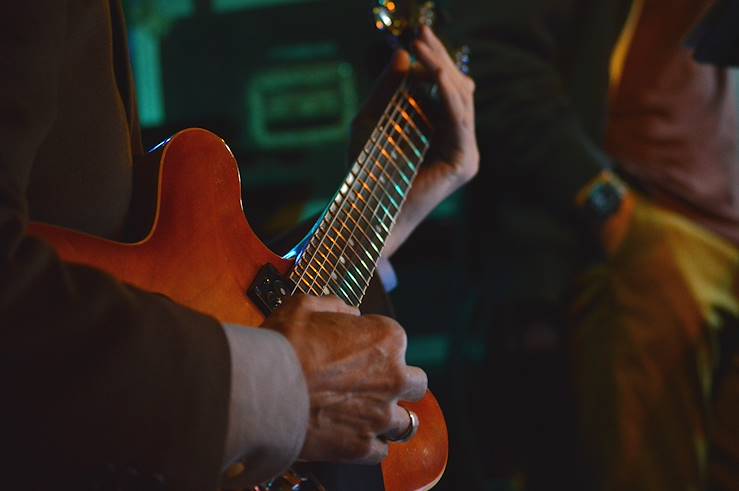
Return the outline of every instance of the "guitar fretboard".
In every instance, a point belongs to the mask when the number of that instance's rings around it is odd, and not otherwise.
[[[432,128],[417,99],[412,95],[406,79],[397,90],[336,194],[314,228],[313,234],[298,257],[290,278],[296,286],[296,291],[314,295],[335,294],[349,304],[356,306],[360,304],[382,251],[429,146]]]

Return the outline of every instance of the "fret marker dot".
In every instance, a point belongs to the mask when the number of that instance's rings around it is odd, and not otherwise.
[[[326,286],[323,289],[324,296],[325,295],[330,295],[331,293],[330,289]]]

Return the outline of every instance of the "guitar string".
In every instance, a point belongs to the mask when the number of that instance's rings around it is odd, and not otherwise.
[[[400,203],[395,205],[397,210],[392,218],[390,229],[394,226],[395,222],[406,199],[411,185],[417,174],[418,167],[412,165],[410,161],[406,160],[405,165],[411,169],[411,177],[405,190],[401,194]],[[405,175],[403,171],[403,167],[387,152],[389,143],[395,149],[400,150],[389,138],[385,138],[382,150],[386,158],[385,165],[391,164],[395,174]],[[342,256],[347,248],[351,248],[354,237],[356,228],[351,233],[349,240],[342,251]],[[377,212],[380,207],[386,208],[381,199],[378,202],[371,215],[377,219]],[[367,286],[366,282],[361,292],[360,301],[363,296]],[[381,256],[381,249],[375,261]],[[379,183],[377,183],[374,188],[376,189]]]
[[[369,151],[365,148],[365,161],[356,172],[352,171],[352,183],[346,194],[342,203],[337,207],[334,218],[340,223],[336,227],[333,222],[326,232],[333,245],[329,252],[337,258],[333,270],[329,272],[326,266],[327,261],[325,258],[320,267],[328,272],[328,279],[321,290],[324,294],[328,288],[330,292],[331,280],[338,280],[337,270],[340,266],[344,271],[346,276],[342,277],[343,281],[334,281],[338,289],[345,293],[346,300],[356,304],[360,302],[369,280],[359,273],[358,268],[353,271],[344,263],[348,247],[354,256],[363,261],[361,255],[354,246],[355,240],[352,228],[347,225],[348,217],[352,217],[351,208],[359,208],[361,217],[371,225],[373,217],[367,218],[362,211],[369,208],[362,193],[362,186],[369,187],[363,174],[369,174],[368,170],[371,166],[379,145],[387,143],[376,138],[377,132],[375,128],[372,133],[373,140]],[[370,279],[376,260],[370,252],[369,248],[364,246],[359,239],[359,244],[372,261],[373,267],[367,271]],[[388,119],[392,120],[398,111],[397,103]],[[356,273],[365,284],[361,285],[352,273]],[[330,236],[333,231],[341,240],[335,240]],[[367,199],[371,199],[374,193],[371,188]],[[383,198],[375,196],[378,203],[383,203]],[[383,119],[378,126],[388,123]],[[361,208],[357,205],[361,199],[363,201]],[[343,212],[347,218],[342,217]],[[387,188],[382,189],[387,193]],[[337,252],[338,247],[341,251]]]
[[[405,176],[403,170],[404,166],[400,165],[388,152],[388,148],[392,149],[394,154],[396,150],[403,153],[401,149],[389,138],[385,129],[380,131],[387,138],[377,139],[382,141],[382,147],[380,151],[386,157],[385,165],[391,164],[394,169],[394,173]],[[407,193],[413,180],[416,176],[418,167],[413,165],[409,160],[405,160],[406,167],[411,168],[411,178],[408,180],[407,187],[403,193],[401,193],[400,204],[395,204],[396,209],[395,214],[390,225],[391,230],[407,196]],[[351,232],[348,240],[346,240],[342,249],[341,254],[337,257],[343,257],[348,247],[355,253],[353,246],[355,236],[356,228],[350,229],[344,223],[344,227]],[[422,118],[426,116],[419,112],[419,109],[410,93],[406,91],[406,96],[403,101],[403,104],[409,103]],[[379,199],[375,197],[377,204],[372,213],[372,217],[377,219],[377,211],[381,206],[387,211],[387,207],[383,204],[383,199]],[[365,283],[361,290],[359,295],[355,294],[357,298],[357,306],[363,297],[369,280],[365,279]],[[375,192],[380,185],[379,182],[376,182],[369,194],[368,200],[375,195]],[[354,202],[361,198],[361,190],[355,193],[358,195]],[[338,264],[335,264],[331,277],[334,275]],[[381,249],[378,255],[374,260],[375,263],[381,254]],[[377,163],[380,165],[380,160],[378,155]],[[387,127],[384,125],[379,125],[380,128]],[[402,104],[397,108],[402,110]],[[391,132],[396,128],[391,127]],[[366,167],[371,169],[371,164]],[[366,205],[371,204],[367,201]],[[398,134],[402,134],[401,130]],[[365,172],[369,175],[369,171]],[[351,275],[351,272],[346,272]],[[407,110],[410,108],[404,108]]]
[[[342,261],[348,249],[362,262],[364,262],[361,253],[354,247],[355,243],[368,255],[373,265],[372,269],[366,267],[368,273],[373,272],[375,263],[381,252],[371,239],[367,242],[377,251],[377,257],[373,257],[370,250],[359,237],[355,237],[355,233],[358,228],[363,231],[362,227],[350,228],[347,224],[349,219],[357,223],[352,214],[351,208],[359,209],[356,204],[359,200],[363,201],[362,209],[368,209],[370,203],[365,201],[362,191],[362,186],[369,190],[369,196],[365,199],[370,201],[374,197],[378,204],[372,216],[368,219],[360,208],[359,217],[372,226],[372,218],[378,219],[376,209],[382,206],[385,210],[386,214],[390,216],[387,210],[390,203],[385,204],[383,195],[377,196],[377,189],[380,188],[387,197],[392,200],[397,212],[399,208],[388,191],[387,187],[378,182],[373,185],[374,189],[369,189],[367,176],[371,176],[372,160],[376,158],[379,164],[380,155],[375,156],[379,142],[383,146],[382,150],[386,152],[388,140],[381,140],[377,139],[378,130],[374,129],[372,136],[375,143],[369,153],[369,161],[360,167],[350,193],[345,198],[345,202],[338,209],[336,216],[344,230],[344,233],[349,234],[349,238],[344,237],[340,228],[333,227],[333,231],[343,240],[343,249],[338,255],[334,250],[328,251],[340,260],[334,264],[334,269],[329,275],[330,279],[324,287],[324,294],[331,281],[337,279],[336,271],[339,266],[343,267],[348,277],[343,279],[347,289],[353,294],[354,299],[347,295],[349,301],[357,302],[361,301],[369,279],[360,274],[358,266],[354,271],[365,284],[361,286],[350,270]],[[329,236],[335,246],[341,247],[341,243]],[[347,219],[341,218],[341,213],[346,215]],[[397,114],[399,105],[392,113]],[[350,283],[349,278],[353,281],[357,288]],[[356,193],[353,202],[351,193]],[[337,287],[341,288],[341,284],[337,283]],[[380,123],[379,128],[385,125]],[[395,180],[391,176],[391,182]],[[384,219],[379,222],[384,223]],[[324,264],[322,269],[326,269]],[[391,121],[395,118],[391,117]],[[365,173],[367,177],[363,177]]]
[[[402,149],[400,145],[395,143],[391,135],[393,130],[397,131],[401,139],[405,138],[414,150],[421,161],[427,148],[422,153],[418,152],[406,133],[410,129],[408,125],[409,123],[414,131],[420,136],[423,147],[428,142],[427,138],[419,131],[412,118],[408,117],[406,110],[414,109],[412,110],[427,122],[426,116],[419,109],[409,92],[405,91],[407,96],[403,101],[393,112],[397,114],[399,110],[407,121],[405,125],[407,129],[403,130],[395,119],[391,118],[386,124],[378,124],[378,128],[373,131],[373,138],[376,138],[382,145],[380,152],[385,154],[386,162],[381,166],[380,161],[379,154],[376,160],[380,170],[386,174],[391,179],[391,183],[395,180],[387,172],[384,168],[391,164],[394,169],[394,173],[401,175],[408,185],[405,191],[401,191],[395,186],[395,191],[399,194],[400,205],[393,199],[392,195],[379,179],[375,179],[373,189],[369,189],[367,177],[362,180],[361,173],[366,173],[368,178],[372,176],[371,168],[372,158],[378,147],[377,142],[370,152],[370,161],[359,169],[358,182],[370,191],[367,200],[374,198],[377,203],[371,217],[377,220],[386,230],[389,236],[389,230],[384,222],[384,218],[379,219],[377,211],[381,206],[384,210],[386,215],[392,219],[390,227],[394,226],[394,221],[407,196],[408,189],[417,172],[417,168],[413,164]],[[347,240],[338,228],[333,227],[333,231],[344,241],[344,245],[341,254],[337,255],[332,249],[327,251],[339,259],[344,257],[347,249],[351,251],[358,260],[364,265],[371,278],[371,273],[375,268],[375,264],[381,255],[381,251],[365,232],[362,227],[347,227],[347,220],[341,220],[339,216],[342,212],[358,226],[358,223],[351,213],[351,207],[358,209],[356,205],[359,199],[365,200],[359,191],[351,190],[358,195],[350,204],[349,210],[345,210],[345,206],[339,207],[336,213],[343,227],[350,235]],[[359,295],[355,290],[346,277],[344,280],[347,290],[352,293],[356,300],[352,300],[351,296],[346,293],[338,282],[337,285],[342,291],[349,301],[354,301],[359,302],[363,296],[369,281],[361,273],[357,264],[355,272],[365,284],[359,284],[346,266],[339,260],[335,265],[333,270],[329,276],[329,280],[325,280],[316,268],[312,268],[317,274],[318,278],[326,283],[322,291],[324,294],[333,280],[337,278],[336,269],[341,265],[359,289]],[[396,161],[397,155],[398,151],[405,159],[406,167],[411,169],[411,179],[406,178],[403,167]],[[373,247],[377,253],[377,257],[373,257],[370,253],[370,249],[363,242],[359,237],[355,237],[355,233],[358,228],[367,239],[367,243]],[[362,256],[355,248],[352,244],[358,244],[362,250],[368,255],[373,265],[371,270],[364,263]],[[391,200],[396,209],[394,218],[387,210],[390,203],[384,203],[384,196]],[[359,217],[372,226],[372,221],[365,216],[360,209]],[[328,259],[325,254],[320,253],[324,258],[324,263],[320,266],[326,272],[325,263]],[[314,290],[319,290],[314,286],[319,281],[312,277],[314,284],[308,286]],[[387,237],[383,238],[380,234],[374,231],[383,244]],[[382,190],[384,195],[382,195],[378,198],[376,192],[378,188]],[[394,156],[390,156],[387,151],[389,147],[393,149]],[[387,138],[383,140],[376,136],[378,132]],[[334,245],[339,245],[339,241],[335,240],[329,236]],[[410,107],[403,107],[404,104],[410,104]],[[364,205],[371,205],[368,202]],[[389,133],[386,128],[390,128]],[[363,207],[368,210],[367,206]]]
[[[336,265],[342,267],[348,275],[352,275],[349,270],[341,261],[336,252],[336,247],[331,248],[326,246],[325,242],[326,237],[334,243],[334,246],[340,246],[336,240],[331,236],[332,231],[338,235],[342,235],[341,239],[346,241],[345,246],[351,239],[345,239],[335,224],[336,220],[340,220],[343,227],[347,232],[351,230],[346,224],[346,220],[341,220],[340,213],[345,213],[348,217],[352,217],[351,210],[352,206],[356,209],[357,198],[352,202],[348,197],[349,191],[354,192],[357,177],[361,180],[361,175],[366,169],[378,147],[378,146],[384,142],[377,140],[373,142],[371,140],[366,143],[363,152],[366,160],[368,153],[370,161],[365,160],[364,165],[360,164],[357,171],[352,170],[351,188],[348,189],[346,195],[342,194],[343,200],[339,201],[339,206],[335,206],[336,202],[334,198],[332,205],[335,209],[332,219],[327,225],[327,229],[323,231],[325,235],[316,247],[316,252],[324,258],[323,262],[319,265],[321,269],[312,268],[317,274],[318,280],[308,273],[314,283],[311,284],[301,278],[300,282],[306,284],[311,291],[326,293],[324,288],[316,288],[319,280],[325,282],[326,287],[331,286],[331,280],[335,279],[336,267],[335,267],[333,272],[329,272],[325,265],[330,260],[322,251],[323,248],[330,254],[337,258]],[[358,282],[352,276],[360,291],[359,295],[355,289],[347,280],[345,283],[346,291],[340,282],[335,282],[336,290],[340,290],[348,301],[354,302],[353,297],[358,300],[362,295],[361,291],[362,289]],[[404,85],[402,83],[386,109],[385,114],[392,108],[392,114],[381,119],[377,126],[381,126],[389,120],[393,120],[400,106],[396,102],[403,93]],[[363,262],[363,258],[356,250],[352,248],[354,255]],[[320,273],[320,270],[326,271],[329,275],[328,279],[324,279]],[[359,217],[371,224],[371,221],[361,212]],[[365,248],[365,252],[369,255],[373,262],[376,261],[369,253],[369,249]],[[369,281],[357,272],[356,272],[364,282]],[[358,162],[354,163],[353,167],[357,167]],[[372,143],[368,151],[367,146]],[[377,134],[375,129],[372,134]],[[368,267],[368,273],[372,272]],[[374,244],[370,239],[369,243]],[[310,258],[309,262],[315,258]],[[307,269],[311,265],[306,265]]]
[[[306,258],[303,274],[300,275],[297,286],[304,284],[308,287],[309,291],[320,294],[316,286],[319,282],[306,270],[311,266],[316,275],[320,280],[330,284],[331,275],[325,265],[329,258],[321,251],[322,247],[330,254],[335,255],[335,251],[331,247],[323,247],[327,238],[335,243],[336,242],[330,234],[332,230],[336,230],[335,223],[346,202],[346,196],[340,192],[335,195],[329,208],[329,212],[332,207],[336,208],[332,215],[331,220],[327,225],[324,221],[323,226],[327,228],[321,231],[325,234],[321,239],[318,244],[311,244],[315,251],[311,251],[315,254],[319,254],[324,257],[324,261],[320,264],[318,269],[311,264],[318,260],[315,256]],[[400,87],[391,99],[391,103],[387,106],[379,125],[386,117],[388,112],[393,106],[392,102],[397,99],[400,92]],[[337,282],[337,286],[348,300],[351,300],[351,295],[347,292]],[[329,274],[329,278],[325,279],[321,277],[321,269],[325,271]],[[312,285],[303,279],[305,274],[311,277]],[[347,284],[347,288],[355,297],[359,296]],[[355,177],[352,170],[342,186],[346,186],[346,181],[349,180],[349,176]],[[336,198],[341,197],[338,208],[336,205]],[[361,152],[366,154],[366,148],[369,140]],[[357,162],[351,167],[356,167]]]
[[[387,117],[390,110],[394,108],[394,102],[399,96],[406,82],[406,78],[405,78],[394,94],[379,121],[383,120]],[[307,262],[311,261],[314,257],[310,257],[307,261],[300,261],[304,263],[303,270],[295,282],[295,287],[292,292],[293,295],[304,281],[304,277],[307,272],[308,266]],[[309,247],[311,247],[317,251],[322,247],[328,235],[328,230],[325,229],[323,237],[319,240],[318,244],[314,245],[309,242]],[[305,282],[308,289],[308,293],[311,293],[315,284],[317,284],[314,278],[314,284],[312,285]],[[328,225],[328,229],[332,226],[336,219],[337,213],[332,216],[331,222]],[[332,197],[332,204],[335,204],[336,196]],[[325,215],[321,218],[321,222],[325,220]],[[343,204],[343,198],[340,204]],[[315,294],[319,294],[316,290]],[[362,151],[365,151],[364,146]]]

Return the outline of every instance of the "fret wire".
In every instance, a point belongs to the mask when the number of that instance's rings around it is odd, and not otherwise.
[[[392,185],[393,179],[385,169],[385,166],[380,163],[379,160],[375,160],[375,165],[374,167],[379,169],[386,177],[386,178]],[[402,197],[402,192],[399,190],[397,185],[393,185],[393,190],[397,191]],[[381,187],[387,192],[387,188],[384,186]],[[369,175],[369,171],[367,171],[368,173]]]
[[[321,275],[319,270],[313,265],[308,262],[304,266],[305,268],[304,273],[310,278],[313,283],[317,285],[319,278],[322,282],[325,279]],[[309,267],[312,271],[311,273],[307,270]],[[316,288],[317,291],[320,290]]]
[[[397,150],[410,164],[411,160],[399,146],[395,144],[390,133],[389,133],[384,128],[379,131],[385,136],[385,138],[389,140],[394,150]],[[398,132],[402,134],[402,129],[396,122],[391,129],[395,129],[396,125],[401,130]],[[419,154],[418,157],[419,159],[423,157],[423,154]],[[407,183],[408,183],[408,179],[404,179]],[[411,168],[415,167],[411,165]]]
[[[310,278],[314,285],[317,284],[317,283],[311,274],[304,270],[303,275],[307,275]],[[309,284],[309,290],[316,290],[316,289],[312,287]]]
[[[373,247],[376,251],[378,249],[371,239],[359,224],[359,223],[349,212],[345,212],[348,217],[354,222],[355,229],[360,230],[367,240]],[[371,222],[369,222],[366,218],[362,217],[360,212],[360,218],[364,218],[367,223],[373,230],[373,231],[381,241],[385,239],[377,233],[372,226]]]
[[[372,173],[368,173],[377,184],[377,186],[382,188],[385,194],[389,194],[387,191],[387,189],[383,187],[376,177],[373,176]],[[360,209],[353,204],[351,206],[355,209],[357,210],[361,217],[365,219],[365,221],[367,221]],[[383,227],[389,234],[389,229],[385,226],[384,221],[380,221],[380,222],[383,226]],[[394,187],[398,193],[402,195],[398,189],[397,191],[397,187]],[[379,236],[377,237],[381,237],[376,233],[378,232],[374,232]]]
[[[393,113],[397,109],[394,103],[394,101],[401,97],[402,92],[407,84],[407,78],[408,77],[404,78],[399,87],[396,91],[391,100],[380,119],[382,121],[390,112],[392,108]],[[319,242],[318,246],[316,246],[316,249],[319,249],[325,239],[325,235]],[[306,260],[310,261],[314,259],[311,257]],[[302,279],[302,274],[299,278],[299,280]],[[335,216],[331,221],[335,220]],[[306,269],[303,274],[308,270]],[[322,220],[326,219],[324,217]]]
[[[420,108],[415,99],[408,91],[406,91],[407,99],[416,112],[425,122],[429,129],[433,129],[433,126],[426,115],[424,111]]]
[[[369,239],[369,243],[379,255],[380,251],[374,243],[367,237],[368,241]],[[355,242],[353,243],[357,243],[357,241],[352,238],[348,240]],[[349,247],[353,247],[350,242],[346,242]],[[369,251],[366,247],[362,246],[362,247],[365,251],[369,252]],[[350,229],[346,227],[349,231],[353,233],[352,229]],[[361,260],[361,256],[357,255],[357,258]],[[361,246],[362,245],[362,241],[358,242]]]
[[[317,295],[319,294],[317,290],[310,284],[304,277],[301,282],[297,284],[304,283],[305,283],[308,288],[308,291],[306,292],[304,291],[303,293],[314,293]]]
[[[413,172],[413,176],[412,176],[411,180],[414,179],[416,174],[417,174],[417,168],[415,168]],[[400,206],[402,207],[402,205],[407,197],[407,194],[403,196]],[[405,176],[404,175],[397,166],[394,166],[399,173],[403,176]],[[394,225],[395,218],[393,218],[393,223]],[[424,152],[428,150],[428,146]],[[375,212],[376,214],[377,209],[376,207]],[[412,121],[411,124],[413,124]]]
[[[395,141],[390,135],[387,136],[388,140],[395,150],[400,153],[400,154],[405,160],[407,164],[411,169],[411,170],[415,170],[415,165],[412,164],[411,161],[399,146],[396,145]]]
[[[407,180],[407,176],[399,169],[397,165],[392,158],[387,153],[384,148],[382,149],[386,154],[391,163],[393,163],[400,176]],[[396,185],[396,189],[398,194],[402,196],[403,200],[405,200],[405,193],[398,188],[400,187]],[[388,172],[377,159],[376,163],[383,171],[387,175],[389,176]],[[396,207],[396,209],[399,209],[397,202],[396,203],[393,199],[393,203]],[[391,176],[391,181],[396,181]],[[389,215],[387,210],[384,211]],[[384,129],[382,133],[385,133]],[[388,188],[384,188],[385,190]],[[387,197],[391,198],[390,196]],[[401,131],[402,134],[402,128]],[[380,203],[381,205],[381,200]]]
[[[317,268],[310,262],[307,262],[307,267],[311,268],[314,273],[315,273],[316,277],[317,278],[322,281],[328,281],[328,279],[330,279],[330,272],[326,269],[322,267],[321,267],[325,272],[329,274],[329,278],[324,278],[323,277],[321,271]]]
[[[412,164],[412,161],[405,153],[395,142],[391,135],[387,134],[384,129],[382,132],[386,137],[392,146],[394,150],[398,151],[406,161],[407,165],[412,169],[410,170],[415,170],[416,166]],[[418,157],[421,158],[422,154]]]
[[[354,210],[356,210],[360,217],[369,223],[371,223],[367,219],[363,214],[362,209],[358,207],[355,203],[349,203],[349,207]],[[387,233],[389,233],[389,229],[385,224],[383,220],[379,220],[379,224],[384,228]],[[350,211],[343,210],[343,209],[337,209],[336,212],[342,212],[342,211],[348,215],[353,219],[353,215],[351,215]],[[379,239],[382,237],[375,232]],[[392,217],[388,212],[386,215]],[[378,199],[375,197],[376,201]]]
[[[385,128],[381,128],[380,131],[390,143],[394,150],[398,151],[402,156],[408,163],[411,168],[416,167],[411,164],[412,161],[406,154],[398,144],[396,144],[391,134],[387,132]],[[417,158],[421,158],[423,154],[422,154],[411,144],[412,148],[416,154]],[[397,130],[401,135],[403,134],[402,130],[396,122],[392,128]]]
[[[346,302],[355,302],[359,300],[358,296],[347,284],[348,293],[341,284],[337,283],[336,282],[336,286],[343,296]],[[330,289],[328,285],[324,285],[322,293],[325,294],[325,290],[331,291],[335,291]],[[339,296],[337,292],[333,292],[338,296]],[[354,300],[351,298],[354,297]]]
[[[400,120],[391,120],[386,123],[388,124],[379,125],[373,132],[371,136],[373,141],[377,141],[381,136],[392,137],[393,131],[397,132],[399,136],[399,140],[405,140],[417,158],[421,158],[422,154],[417,147],[399,124]],[[398,144],[393,144],[394,147],[402,151],[402,149]],[[424,145],[422,141],[420,145]],[[407,157],[404,151],[403,154]]]
[[[387,138],[389,138],[392,145],[395,150],[399,151],[406,160],[409,163],[413,160],[408,157],[401,147],[395,143],[390,132],[387,131],[386,127],[380,126],[379,132]],[[404,136],[409,143],[419,159],[422,159],[423,155],[410,141],[410,140],[405,134],[400,126],[397,122],[393,121],[392,127],[391,131],[396,130],[400,135]]]
[[[418,158],[421,158],[422,154],[409,138],[409,137],[399,124],[400,123],[394,122],[394,129],[406,140],[408,144],[412,149]]]
[[[384,155],[390,162],[395,167],[400,171],[400,175],[408,185],[410,181],[405,174],[399,169],[398,165],[392,157],[387,152],[384,148],[380,151],[384,153]],[[413,172],[416,172],[416,167],[411,164],[410,161],[401,149],[394,145],[400,152],[408,161],[407,163]],[[386,175],[389,175],[382,165],[378,158],[376,161],[378,167],[383,170]],[[399,186],[396,185],[396,189],[399,194],[404,197],[405,196],[405,192],[401,190]],[[381,130],[383,134],[388,134],[383,128],[382,130]],[[399,128],[399,133],[403,134],[402,128]],[[391,182],[395,180],[391,178]],[[399,127],[397,124],[394,126]]]
[[[381,152],[397,171],[404,181],[408,187],[410,187],[411,181],[405,174],[398,165],[392,158],[387,151],[387,149],[382,148]],[[413,167],[412,170],[416,170]]]
[[[347,246],[352,247],[351,242],[357,243],[355,242],[353,238],[353,230],[346,226],[344,222],[342,222],[342,226],[348,230],[346,231],[352,232],[352,235],[350,235],[349,239],[344,239],[345,241],[345,249],[346,247]],[[336,233],[337,233],[341,235],[339,231],[335,229]],[[355,250],[355,254],[356,256],[356,252]],[[357,257],[359,257],[358,254]],[[342,237],[343,239],[343,234]]]
[[[366,187],[364,188],[369,190],[369,196],[365,199],[370,199],[374,197],[376,201],[380,201],[375,195],[375,194],[372,189],[371,189],[367,186],[363,186]],[[390,199],[392,203],[395,207],[397,211],[399,211],[399,207],[396,201],[387,193],[384,194]],[[364,197],[362,194],[362,201],[369,205],[369,203],[364,201]],[[403,194],[399,192],[399,193],[402,199]],[[361,190],[359,191],[354,191],[361,194]]]
[[[375,216],[374,218],[378,218],[378,224],[381,225],[384,230],[384,232],[386,235],[385,239],[390,233],[390,230],[384,222],[384,220],[379,218]],[[369,223],[368,219],[367,219],[361,211],[356,205],[352,205],[358,212],[363,219]],[[387,216],[392,216],[390,215],[386,213]]]
[[[393,203],[383,203],[382,200],[375,197],[374,198],[378,203],[382,209],[386,216],[390,218],[391,224],[394,222],[394,215],[389,211],[388,207],[390,204],[396,208],[396,214],[400,209],[397,203],[390,196],[386,194],[389,200],[390,198]],[[369,206],[367,206],[366,209],[369,209]],[[365,203],[368,205],[370,203]],[[384,206],[387,204],[388,206]]]
[[[382,205],[382,201],[381,200],[376,198],[377,203],[378,203],[374,210],[373,215],[377,216],[377,210],[381,205],[386,212],[387,214],[387,212],[386,208]],[[354,194],[365,203],[365,201],[363,197],[362,197],[361,193],[358,192]],[[385,153],[388,153],[384,150],[384,146],[385,148],[387,142],[386,141],[384,145],[383,143],[383,149],[380,151],[385,151]],[[395,221],[395,217],[392,217],[392,223],[396,222]],[[397,210],[400,211],[400,207],[396,207]],[[366,284],[363,292],[363,294],[365,289],[366,291]],[[391,198],[389,195],[387,197]],[[356,203],[356,198],[355,200],[355,205]],[[381,250],[380,253],[381,255]]]
[[[415,131],[421,141],[425,144],[427,143],[427,140],[417,126],[410,116],[405,110],[401,110],[400,113],[403,118],[406,122],[410,124]]]
[[[338,284],[337,279],[338,281],[338,276],[335,272],[330,275],[330,277],[328,281],[333,281]],[[324,254],[320,249],[316,251],[323,256],[325,260],[329,260],[326,254]],[[327,249],[328,252],[336,257],[338,261],[338,256],[333,252],[329,249]],[[345,271],[348,271],[348,269],[344,263],[339,264],[343,267]],[[364,262],[362,261],[363,264],[367,270],[368,273],[371,274],[371,272]]]
[[[351,240],[351,236],[348,240],[343,237],[343,234],[333,226],[329,227],[335,232],[343,239],[345,244],[343,249],[344,251]],[[361,285],[354,279],[350,272],[348,268],[344,265],[345,272],[350,275],[352,279],[357,285],[361,290]],[[347,284],[347,288],[349,288],[355,296],[359,297],[351,286]],[[342,254],[341,256],[337,256],[338,259],[337,264],[341,263]],[[335,267],[333,272],[329,273],[330,280],[335,272]],[[329,236],[329,238],[333,243],[337,243],[333,238]],[[349,228],[342,223],[343,226],[349,230]],[[323,264],[322,268],[328,271]],[[329,233],[326,230],[325,233]]]
[[[385,213],[389,216],[391,216],[391,227],[395,220],[395,217],[392,217],[388,212],[387,208],[383,205],[382,200],[374,196],[374,197],[377,202],[377,206],[375,207],[374,214],[375,218],[377,218],[377,208],[382,207]],[[387,188],[382,186],[377,178],[375,181],[375,188],[380,187],[388,198],[392,200],[398,212],[400,208],[397,204],[387,192]],[[361,190],[354,191],[355,195],[354,203],[352,203],[356,208],[356,201],[360,200],[367,204],[367,201],[361,193]],[[339,213],[350,198],[351,200],[351,195],[349,192],[339,207]],[[407,160],[407,157],[403,151],[390,138],[390,142],[396,150],[398,150]],[[397,172],[406,180],[408,180],[404,173],[400,170],[395,162],[391,159],[390,159],[396,168]],[[387,138],[384,142],[383,147],[381,151],[387,156],[389,157],[389,155],[385,149],[388,141]],[[405,193],[401,192],[398,186],[396,184],[396,189],[402,197],[402,201],[405,201],[406,196]],[[372,191],[365,183],[363,183],[365,188],[367,188],[370,193],[370,198],[373,196]],[[344,250],[348,247],[353,248],[347,240],[344,246]],[[409,161],[408,163],[413,171],[415,178],[415,168]],[[344,211],[351,219],[356,222],[349,212]],[[401,106],[398,104],[393,112],[397,112]],[[362,297],[367,286],[366,283],[362,289]],[[418,130],[413,121],[409,121],[412,124],[418,133]],[[332,223],[336,220],[337,215],[331,218]],[[405,136],[401,129],[400,134],[408,139],[406,134]],[[362,215],[364,214],[360,213],[360,217],[366,219],[364,220],[370,222]],[[406,113],[404,116],[408,121],[410,119]],[[380,167],[387,175],[387,171],[384,170],[383,166],[380,165]],[[369,241],[370,244],[377,249],[372,241]],[[371,152],[368,145],[364,148]],[[360,241],[357,243],[364,248],[360,239]],[[423,135],[421,135],[423,141],[427,141]],[[373,150],[377,150],[377,145],[376,143]],[[382,224],[387,230],[387,228],[382,220]],[[355,231],[352,231],[351,237],[353,237]],[[354,252],[355,256],[359,257],[355,250]],[[394,127],[397,128],[399,125],[396,123]],[[347,228],[345,223],[343,223],[344,228]],[[386,132],[383,128],[383,133],[387,134]],[[339,199],[338,195],[337,197],[337,201],[341,201]],[[351,275],[352,280],[356,281]],[[371,173],[367,171],[369,176]],[[351,178],[347,180],[351,182]],[[335,245],[337,241],[333,241]],[[319,249],[321,244],[320,243],[318,247]],[[379,164],[379,159],[377,163]],[[337,264],[334,269],[336,269]],[[365,237],[367,237],[365,233]]]
[[[395,158],[387,151],[387,145],[383,145],[385,146],[379,150],[380,154],[385,156],[386,159],[390,160],[392,164],[396,167],[399,165],[395,162]],[[406,159],[408,159],[403,152],[397,147],[393,144],[393,151],[397,150],[401,152]],[[410,182],[407,178],[403,172],[401,175],[408,186]],[[387,142],[389,137],[389,134],[384,140]],[[416,166],[409,165],[413,170]],[[386,134],[383,130],[384,136]]]

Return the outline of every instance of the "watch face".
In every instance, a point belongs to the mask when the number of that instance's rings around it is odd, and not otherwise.
[[[622,200],[622,194],[616,186],[608,182],[603,182],[594,187],[589,197],[587,204],[595,220],[599,221],[603,221],[619,210]]]

